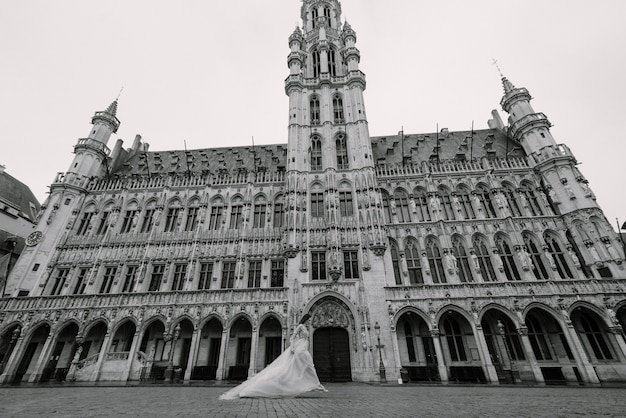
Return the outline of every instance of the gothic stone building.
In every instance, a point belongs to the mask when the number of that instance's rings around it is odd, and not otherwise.
[[[50,381],[241,380],[261,370],[286,347],[293,327],[306,311],[312,314],[311,352],[322,381],[418,381],[597,385],[626,379],[626,347],[623,330],[626,320],[624,253],[568,147],[554,141],[547,116],[532,109],[530,93],[504,78],[501,106],[509,116],[505,125],[495,111],[486,130],[370,137],[363,93],[366,86],[354,29],[341,21],[341,6],[338,0],[303,0],[302,25],[289,36],[288,75],[284,87],[290,102],[287,144],[151,152],[138,135],[129,149],[119,140],[109,149],[109,138],[118,130],[117,101],[92,117],[93,129],[74,146],[75,156],[68,170],[56,176],[27,246],[9,278],[6,297],[0,300],[0,357],[3,383]]]

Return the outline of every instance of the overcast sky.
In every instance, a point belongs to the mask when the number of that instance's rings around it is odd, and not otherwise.
[[[117,134],[129,148],[135,135],[140,134],[153,150],[187,149],[243,145],[281,143],[287,142],[288,102],[283,83],[287,75],[288,38],[300,20],[300,0],[256,0],[222,1],[196,0],[71,0],[0,0],[0,162],[11,175],[28,185],[42,204],[55,173],[68,170],[76,140],[88,135],[92,113],[105,109],[124,87],[117,112],[122,124]],[[406,134],[435,132],[436,126],[457,130],[486,129],[492,108],[506,116],[499,106],[502,93],[500,77],[491,60],[497,59],[502,72],[517,86],[530,89],[534,110],[548,115],[556,141],[570,146],[611,225],[626,221],[624,182],[626,147],[626,1],[620,0],[432,1],[410,0],[343,0],[343,13],[357,34],[357,46],[361,52],[361,69],[367,76],[366,104],[371,136],[395,135],[403,126]]]

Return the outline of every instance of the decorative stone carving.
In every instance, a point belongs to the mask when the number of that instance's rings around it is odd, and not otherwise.
[[[315,328],[326,327],[330,326],[337,327],[348,328],[350,323],[350,316],[341,305],[335,302],[327,301],[320,305],[315,311],[312,317],[312,326]]]

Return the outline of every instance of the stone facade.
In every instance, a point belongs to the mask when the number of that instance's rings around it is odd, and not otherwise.
[[[360,70],[355,31],[342,19],[338,0],[302,2],[302,24],[289,38],[289,73],[284,86],[290,102],[287,144],[180,151],[150,151],[139,135],[127,150],[119,140],[111,151],[106,144],[119,127],[116,101],[92,118],[93,130],[75,146],[75,157],[68,171],[59,174],[38,217],[37,227],[11,276],[6,290],[11,296],[0,301],[1,382],[60,380],[89,381],[243,379],[261,370],[287,346],[290,333],[305,312],[312,313],[311,349],[320,378],[325,381],[371,381],[398,380],[450,382],[598,384],[626,379],[626,346],[622,329],[626,321],[624,254],[617,236],[607,221],[568,147],[552,139],[548,117],[531,109],[529,93],[503,77],[502,108],[510,115],[506,126],[495,111],[486,130],[370,137],[364,103],[365,76]]]

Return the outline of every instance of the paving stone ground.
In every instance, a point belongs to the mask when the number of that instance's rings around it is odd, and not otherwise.
[[[310,393],[293,398],[279,399],[244,399],[232,401],[219,401],[218,396],[230,386],[139,386],[93,387],[64,385],[41,387],[0,387],[0,417],[251,417],[425,417],[610,417],[626,417],[626,388],[552,387],[391,385],[385,386],[355,383],[342,384],[327,384],[328,393]]]

